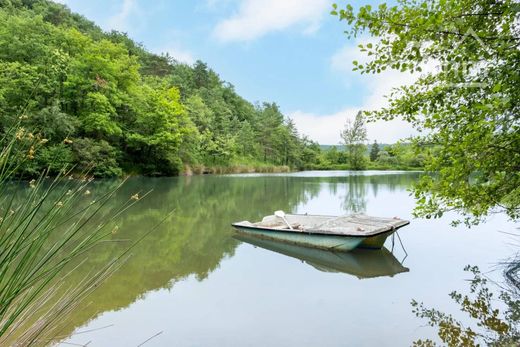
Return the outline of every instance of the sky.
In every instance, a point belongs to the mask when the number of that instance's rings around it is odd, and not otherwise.
[[[333,0],[144,0],[56,0],[93,21],[105,30],[120,30],[155,53],[167,52],[178,60],[191,64],[197,60],[205,61],[224,80],[231,83],[242,97],[252,102],[276,102],[284,114],[294,120],[299,131],[321,144],[340,144],[340,133],[347,119],[353,119],[358,111],[374,109],[384,106],[386,101],[385,97],[393,87],[414,82],[414,77],[407,73],[389,71],[376,75],[362,75],[352,71],[352,60],[367,61],[366,57],[358,50],[357,45],[367,39],[348,39],[344,32],[347,28],[345,23],[330,14]],[[411,126],[403,121],[368,123],[369,142],[392,143],[416,133]],[[373,4],[378,2],[371,0],[349,0],[355,5]],[[340,6],[347,3],[337,0]]]

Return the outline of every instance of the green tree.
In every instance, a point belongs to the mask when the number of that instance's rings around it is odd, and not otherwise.
[[[200,132],[202,132],[207,129],[211,129],[214,122],[214,114],[212,110],[207,106],[202,98],[198,95],[192,95],[185,101],[186,110],[189,116],[194,123],[197,127]]]
[[[257,121],[259,140],[262,148],[263,156],[263,160],[266,162],[270,161],[271,163],[278,155],[276,145],[276,138],[275,134],[276,130],[283,122],[283,115],[275,103],[270,104],[265,102],[261,107],[258,108],[258,116]]]
[[[241,126],[237,135],[237,150],[240,155],[248,157],[257,158],[258,156],[258,149],[256,145],[255,133],[253,128],[249,122],[244,121]]]
[[[388,152],[384,150],[383,150],[379,152],[377,160],[378,163],[385,167],[394,167],[398,165],[399,163],[397,158]]]
[[[366,114],[371,119],[387,120],[402,117],[426,134],[415,139],[415,144],[431,144],[437,148],[437,153],[429,159],[426,169],[437,174],[432,176],[425,175],[414,191],[418,203],[415,214],[429,218],[442,216],[444,211],[453,210],[463,213],[467,224],[478,223],[491,211],[503,210],[512,220],[520,217],[520,48],[519,6],[516,0],[491,1],[485,0],[400,0],[396,6],[381,5],[375,9],[368,5],[355,10],[351,4],[340,10],[336,4],[332,12],[349,25],[348,33],[351,37],[361,35],[365,32],[377,38],[377,42],[359,46],[371,59],[366,63],[354,62],[354,69],[364,73],[378,73],[386,69],[395,69],[403,72],[421,72],[427,63],[438,62],[441,68],[423,74],[413,85],[399,88],[391,94],[389,106]]]
[[[85,133],[97,139],[111,137],[118,137],[122,135],[122,131],[118,124],[113,119],[116,112],[115,108],[111,104],[106,96],[100,93],[93,93],[91,92],[86,95],[84,114],[81,118],[83,127]]]
[[[339,152],[336,146],[333,146],[325,152],[325,157],[327,161],[331,164],[339,164],[340,162],[339,156]]]
[[[135,164],[141,167],[144,172],[151,174],[161,174],[170,175],[180,173],[182,163],[179,157],[179,152],[185,137],[195,134],[195,128],[186,114],[183,107],[180,103],[180,97],[178,89],[168,87],[164,85],[156,85],[154,90],[150,85],[142,89],[145,94],[145,107],[137,117],[132,130],[127,136],[128,146]]]
[[[344,129],[340,134],[344,144],[348,153],[348,158],[351,169],[357,170],[365,168],[365,160],[364,155],[366,150],[367,132],[362,112],[358,112],[354,120],[347,119]]]
[[[119,154],[118,150],[113,147],[105,140],[96,140],[88,138],[77,138],[71,144],[76,165],[79,171],[88,172],[97,177],[109,177],[122,175],[122,171],[118,164]]]
[[[371,147],[370,154],[370,160],[373,162],[377,160],[379,152],[380,152],[379,146],[377,142],[378,141],[374,141],[374,142]]]
[[[284,149],[284,165],[300,168],[303,165],[301,156],[302,146],[306,147],[306,143],[300,140],[300,139],[296,125],[292,119],[288,118],[283,126],[286,130],[286,137]],[[309,147],[313,145],[310,143]]]
[[[306,165],[321,165],[320,159],[322,156],[320,145],[318,143],[311,140],[304,136],[301,141],[302,141],[302,148],[301,159],[304,169]]]

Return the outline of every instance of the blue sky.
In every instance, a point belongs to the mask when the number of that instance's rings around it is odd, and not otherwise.
[[[391,87],[411,81],[411,77],[395,72],[391,72],[376,76],[363,76],[351,71],[351,60],[367,60],[355,49],[360,40],[348,40],[344,33],[345,25],[330,14],[332,0],[203,0],[197,1],[175,0],[59,0],[73,10],[92,20],[106,30],[114,29],[125,32],[150,50],[158,53],[167,52],[181,61],[192,63],[198,59],[205,62],[225,80],[233,84],[239,94],[251,101],[274,101],[280,106],[285,115],[294,119],[300,131],[322,144],[336,144],[340,141],[339,134],[347,118],[353,117],[359,109],[377,108],[384,105],[384,96]],[[368,131],[370,140],[376,139],[380,142],[394,142],[413,133],[409,125],[395,121],[391,123],[369,124]],[[351,0],[353,4],[361,5],[369,2]]]

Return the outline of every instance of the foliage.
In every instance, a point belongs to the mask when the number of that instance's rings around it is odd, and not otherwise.
[[[303,168],[317,158],[316,148],[313,143],[299,136],[293,122],[285,118],[275,103],[252,104],[238,95],[231,84],[224,81],[203,62],[198,61],[192,66],[180,63],[167,55],[154,55],[122,33],[114,32],[105,33],[93,23],[78,15],[70,12],[66,6],[46,0],[1,0],[0,5],[0,93],[0,131],[9,127],[18,120],[9,116],[24,113],[24,126],[28,131],[41,134],[48,140],[48,151],[21,171],[27,176],[33,176],[50,165],[53,174],[58,166],[50,155],[61,155],[60,164],[68,164],[80,171],[89,166],[96,176],[106,177],[130,172],[151,175],[176,175],[189,166],[226,166],[241,160],[260,162],[265,164]]]
[[[520,341],[520,301],[510,291],[502,290],[498,299],[506,306],[505,311],[501,313],[499,309],[494,308],[496,299],[488,285],[488,281],[477,267],[466,266],[465,271],[473,273],[473,278],[470,282],[470,290],[471,296],[461,294],[453,291],[450,296],[460,307],[461,311],[467,313],[475,325],[474,327],[466,326],[452,316],[435,309],[428,309],[421,303],[412,300],[413,311],[418,317],[427,319],[430,326],[438,328],[438,336],[446,346],[478,346],[482,343],[488,346],[516,346]],[[436,346],[436,343],[429,339],[415,341],[413,346]]]
[[[382,4],[375,8],[369,5],[355,9],[351,4],[340,10],[336,4],[331,12],[349,25],[348,33],[350,37],[362,35],[365,31],[379,40],[375,43],[360,44],[360,49],[371,59],[366,63],[354,61],[354,69],[364,73],[379,73],[387,69],[419,73],[426,67],[436,64],[440,69],[428,70],[412,85],[395,89],[390,96],[389,106],[376,111],[366,112],[369,118],[388,120],[401,117],[426,134],[415,139],[415,145],[429,144],[437,148],[437,152],[426,165],[427,171],[436,172],[435,176],[427,176],[414,188],[418,204],[415,214],[426,217],[441,217],[444,211],[455,210],[464,213],[468,224],[480,222],[490,211],[503,210],[513,219],[520,217],[520,125],[519,121],[520,43],[519,9],[518,2],[513,0],[490,1],[484,0],[401,0],[394,6]]]
[[[371,147],[370,152],[370,160],[373,162],[377,160],[379,155],[380,149],[378,144],[375,140]]]
[[[434,149],[426,146],[418,147],[406,142],[400,142],[393,144],[376,144],[368,145],[363,155],[363,161],[366,165],[366,169],[385,170],[423,170],[425,164],[432,155]],[[353,169],[348,159],[348,153],[345,151],[341,151],[335,146],[322,150],[317,161],[319,166],[315,166],[315,168],[326,169]],[[378,155],[375,160],[372,159],[376,150]]]
[[[72,144],[73,160],[69,161],[75,163],[78,170],[91,172],[92,175],[99,177],[121,176],[122,172],[117,163],[118,154],[116,149],[112,147],[109,143],[104,140],[96,140],[88,138],[76,138]]]
[[[347,149],[348,155],[348,160],[352,169],[359,170],[365,168],[365,159],[364,155],[366,150],[367,132],[365,123],[362,112],[358,112],[353,122],[349,119],[347,119],[344,129],[340,135]]]

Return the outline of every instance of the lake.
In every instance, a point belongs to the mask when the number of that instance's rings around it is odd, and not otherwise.
[[[79,273],[66,280],[72,282],[115,257],[134,240],[153,228],[172,210],[174,214],[133,249],[131,256],[116,273],[99,287],[70,319],[64,334],[74,333],[66,343],[85,344],[91,340],[93,346],[136,346],[151,338],[144,346],[409,346],[417,338],[435,338],[436,331],[412,313],[411,300],[423,301],[426,306],[457,314],[458,307],[447,295],[455,289],[467,293],[470,274],[462,270],[466,264],[476,265],[499,281],[503,274],[497,263],[514,254],[517,248],[514,238],[505,232],[519,232],[503,215],[494,215],[485,224],[469,229],[464,226],[450,227],[454,215],[447,215],[439,220],[412,219],[414,200],[407,189],[421,174],[416,172],[375,172],[317,171],[286,174],[203,176],[168,178],[131,178],[116,194],[113,205],[121,204],[135,193],[151,193],[122,215],[112,240],[93,250]],[[412,224],[399,230],[399,237],[389,238],[383,251],[361,251],[336,257],[326,252],[315,252],[295,247],[237,239],[229,224],[242,220],[256,221],[275,210],[283,210],[287,213],[301,213],[334,215],[362,212],[372,215],[410,219]],[[100,181],[93,184],[92,195],[101,194],[117,182]]]

